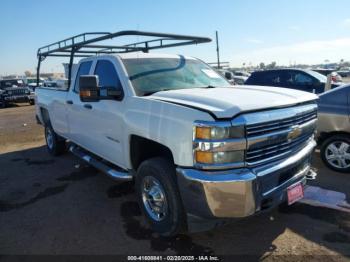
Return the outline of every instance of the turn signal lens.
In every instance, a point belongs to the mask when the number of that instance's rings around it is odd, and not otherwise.
[[[206,164],[213,164],[213,154],[214,153],[210,152],[197,151],[196,154],[196,162]]]
[[[197,139],[209,139],[207,140],[211,139],[211,128],[209,127],[196,127],[196,134],[195,134]]]

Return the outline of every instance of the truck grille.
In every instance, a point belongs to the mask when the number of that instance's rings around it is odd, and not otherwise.
[[[314,111],[288,118],[282,120],[267,122],[262,124],[248,125],[246,128],[247,135],[248,139],[250,137],[262,135],[278,131],[284,130],[296,125],[301,125],[315,119],[317,119],[317,112],[315,109]]]
[[[295,152],[299,150],[304,147],[309,140],[313,132],[311,134],[307,134],[289,142],[280,143],[276,145],[263,147],[259,149],[255,150],[249,150],[247,151],[246,160],[249,165],[254,165],[270,160],[285,156],[286,155],[290,153]]]
[[[246,163],[250,166],[255,166],[266,163],[266,162],[284,157],[301,149],[311,140],[316,127],[317,111],[316,104],[312,107],[305,107],[309,110],[296,110],[294,114],[290,114],[285,117],[280,117],[276,120],[265,122],[260,122],[252,124],[247,123],[246,128],[246,133],[248,141],[248,148],[246,154]],[[268,117],[266,114],[264,117]]]
[[[17,95],[15,96],[20,95],[25,95],[27,90],[26,89],[18,88],[14,88],[16,89],[12,89],[8,91],[9,93],[10,91],[11,95]]]

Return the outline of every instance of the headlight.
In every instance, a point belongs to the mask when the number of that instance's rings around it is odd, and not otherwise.
[[[244,160],[246,147],[245,130],[245,126],[232,126],[230,122],[195,122],[194,133],[194,140],[193,144],[194,152],[194,158],[195,166],[205,169],[214,169],[239,167],[244,165]]]
[[[235,126],[237,127],[229,126],[205,126],[205,124],[199,124],[199,125],[195,127],[195,137],[196,139],[217,140],[235,138],[244,138],[244,128],[241,126]]]

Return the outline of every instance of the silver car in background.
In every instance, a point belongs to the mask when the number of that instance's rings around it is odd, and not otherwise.
[[[318,143],[321,148],[321,158],[328,167],[336,171],[346,173],[350,172],[350,85],[345,85],[341,87],[331,90],[320,95],[318,117],[319,118],[317,131],[318,137]]]

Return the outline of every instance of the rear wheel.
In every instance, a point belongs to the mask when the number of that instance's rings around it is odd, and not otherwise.
[[[138,170],[136,180],[136,186],[138,201],[141,208],[152,229],[153,230],[164,236],[173,236],[185,230],[186,224],[186,219],[176,180],[175,167],[168,159],[157,157],[145,161],[141,164]]]
[[[350,135],[338,134],[340,135],[334,135],[325,140],[322,144],[321,149],[321,157],[324,163],[331,169],[340,172],[346,173],[350,172]]]
[[[45,136],[47,148],[48,151],[51,155],[56,156],[60,155],[64,153],[66,148],[65,140],[61,137],[56,134],[53,129],[50,123],[45,126]]]

